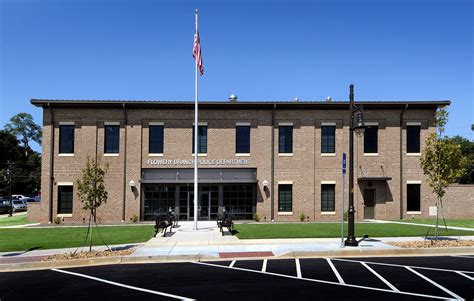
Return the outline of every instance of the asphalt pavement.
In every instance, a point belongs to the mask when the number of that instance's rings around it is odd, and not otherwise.
[[[321,258],[238,260],[199,262],[113,265],[21,272],[12,272],[0,273],[0,300],[96,300],[100,299],[127,300],[184,300],[188,299],[205,300],[326,300],[349,299],[354,300],[369,299],[398,300],[441,299],[459,299],[474,300],[474,255],[456,255],[454,256],[408,257]]]

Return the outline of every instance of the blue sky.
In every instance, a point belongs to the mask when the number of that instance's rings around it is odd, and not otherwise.
[[[194,30],[194,8],[200,8],[200,31],[205,72],[199,86],[201,100],[226,100],[231,93],[237,94],[240,100],[290,100],[297,97],[303,100],[322,100],[329,96],[336,100],[347,100],[349,83],[355,83],[356,100],[452,100],[447,131],[449,135],[459,134],[474,140],[470,127],[474,120],[473,69],[473,0],[427,0],[371,1],[367,0],[285,1],[173,1],[139,0],[0,0],[1,51],[0,56],[0,128],[17,112],[30,112],[38,123],[42,123],[41,110],[28,103],[31,98],[71,99],[135,99],[158,100],[194,100],[194,63],[191,55]]]

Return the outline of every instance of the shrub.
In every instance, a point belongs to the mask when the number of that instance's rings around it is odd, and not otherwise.
[[[348,219],[348,212],[347,210],[344,214],[344,221],[347,221]]]
[[[303,222],[304,222],[306,217],[304,213],[301,213],[300,216],[300,221]]]
[[[259,222],[260,220],[260,215],[256,213],[255,213],[253,217],[253,218],[255,222]]]
[[[56,218],[55,216],[54,223],[56,224],[60,224],[61,222],[61,217],[57,216]]]
[[[131,219],[133,223],[137,223],[139,218],[137,214],[133,214],[131,218]]]

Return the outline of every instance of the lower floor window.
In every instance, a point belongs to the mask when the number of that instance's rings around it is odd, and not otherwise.
[[[145,185],[144,188],[145,197],[144,210],[144,220],[153,220],[155,215],[168,212],[170,209],[173,210],[175,209],[175,185],[159,184],[155,184],[151,185]]]
[[[232,215],[233,219],[252,219],[255,203],[255,185],[249,184],[228,184],[223,186],[223,207],[226,211]]]
[[[281,212],[292,212],[292,184],[279,184],[278,187],[278,211]]]
[[[58,186],[58,214],[72,214],[73,205],[73,188],[72,184],[67,186]]]
[[[420,202],[421,198],[420,195],[420,191],[421,185],[419,184],[407,184],[407,211],[420,211],[421,209]]]
[[[321,187],[321,211],[324,212],[331,212],[335,211],[335,185],[333,184],[322,184]]]

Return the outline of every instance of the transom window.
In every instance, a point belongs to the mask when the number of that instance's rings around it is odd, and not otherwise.
[[[120,130],[120,126],[118,125],[106,125],[104,126],[105,134],[105,141],[104,152],[107,154],[115,153],[119,153]]]
[[[74,152],[74,125],[60,125],[59,146],[59,153],[64,154],[73,154]]]
[[[236,126],[236,153],[250,153],[250,126]]]
[[[364,138],[364,153],[378,153],[378,126],[369,126],[369,127],[365,129]]]
[[[279,126],[279,153],[292,153],[293,151],[292,139],[293,135],[293,126],[288,126],[284,125],[286,126]]]
[[[279,184],[278,187],[278,211],[281,212],[292,212],[292,184]]]
[[[321,143],[321,153],[335,153],[335,126],[322,126],[321,129],[322,140]]]
[[[163,153],[164,145],[164,126],[162,125],[150,125],[149,128],[149,153],[154,153],[161,154]]]
[[[207,153],[207,126],[202,125],[199,125],[198,128],[198,153],[202,153],[203,154]],[[192,131],[193,132],[192,147],[192,153],[194,153],[194,137],[195,139],[194,130],[194,125]]]

